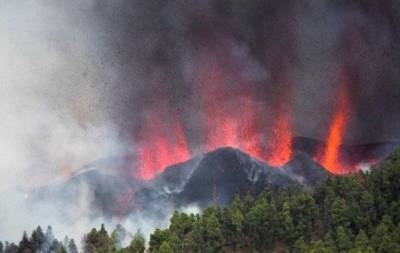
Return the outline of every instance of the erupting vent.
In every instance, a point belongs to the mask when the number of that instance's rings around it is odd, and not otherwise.
[[[267,163],[271,165],[276,167],[281,166],[287,163],[290,159],[292,155],[292,135],[289,116],[287,112],[280,113],[275,123],[275,127],[273,129],[273,137],[269,145],[270,155],[266,158]]]
[[[295,108],[290,108],[291,81],[285,81],[285,70],[280,71],[270,81],[275,83],[271,101],[267,109],[264,102],[260,102],[263,98],[262,94],[257,94],[257,89],[252,82],[241,70],[245,69],[229,47],[222,46],[225,42],[218,43],[219,37],[198,46],[193,56],[194,61],[189,76],[192,89],[184,108],[179,113],[163,96],[151,106],[147,108],[139,135],[137,162],[135,169],[135,176],[143,181],[152,179],[164,171],[167,166],[186,161],[199,152],[205,153],[227,146],[239,149],[253,157],[273,167],[281,167],[290,161],[293,156],[292,112]],[[326,137],[325,144],[318,147],[312,154],[308,153],[317,162],[330,172],[336,174],[341,174],[356,170],[359,166],[347,161],[347,157],[342,157],[342,149],[350,114],[350,88],[353,84],[347,68],[343,67],[339,73],[340,80],[335,98],[334,109],[329,124],[326,128]],[[197,137],[194,145],[187,135],[188,130]],[[189,118],[190,125],[186,125],[181,119],[185,117]]]
[[[239,71],[243,67],[235,65],[238,61],[230,51],[217,45],[208,45],[208,47],[199,47],[196,64],[192,80],[195,92],[191,100],[191,110],[200,115],[199,130],[201,138],[200,152],[209,152],[225,146],[237,148],[250,155],[275,167],[281,166],[288,162],[292,155],[292,143],[291,118],[286,101],[282,95],[278,100],[274,120],[265,120],[265,109],[257,101],[249,80]],[[158,105],[151,108],[143,121],[138,152],[138,162],[135,176],[143,180],[149,180],[160,174],[167,166],[188,160],[190,156],[188,141],[185,136],[184,125],[176,114],[169,109],[167,105]],[[284,82],[281,89],[288,90],[288,85]],[[236,76],[234,80],[227,77]]]
[[[142,131],[143,141],[140,143],[137,154],[137,159],[140,163],[135,176],[143,180],[148,180],[159,174],[168,166],[190,159],[190,154],[183,128],[178,120],[169,120],[165,122],[161,122],[160,120],[167,116],[170,117],[174,115],[167,112],[166,107],[157,109],[145,119],[145,123]],[[158,111],[162,111],[164,113],[155,113]]]
[[[344,137],[346,132],[346,126],[348,122],[350,112],[350,108],[348,94],[348,90],[349,81],[346,75],[342,75],[343,80],[341,81],[336,99],[335,110],[331,122],[329,126],[328,133],[324,150],[318,155],[316,160],[326,169],[332,173],[337,174],[341,174],[349,172],[350,168],[346,168],[346,167],[341,160],[340,153],[340,148],[343,142]]]

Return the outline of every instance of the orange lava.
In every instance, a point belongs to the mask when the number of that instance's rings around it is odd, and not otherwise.
[[[136,176],[142,180],[150,180],[164,171],[166,167],[190,159],[190,152],[181,124],[177,121],[170,120],[166,122],[160,122],[156,117],[152,117],[152,119],[147,119],[145,126],[144,140],[140,143],[137,154],[138,168],[136,171]]]
[[[263,151],[261,139],[258,133],[260,130],[260,124],[256,121],[262,116],[262,110],[255,101],[253,101],[249,82],[237,71],[238,67],[233,63],[238,61],[230,58],[230,53],[224,48],[215,49],[209,48],[200,48],[197,57],[194,86],[200,97],[195,98],[198,108],[202,114],[201,124],[203,125],[204,136],[203,143],[203,151],[207,152],[222,147],[228,146],[240,149],[254,157],[263,160]]]
[[[340,87],[336,101],[335,112],[331,121],[328,132],[325,149],[323,151],[322,155],[318,161],[322,166],[332,173],[337,174],[342,174],[347,171],[346,167],[342,162],[340,158],[340,148],[343,142],[348,121],[349,113],[350,109],[348,101],[347,89],[346,85],[349,83],[343,82]]]
[[[279,167],[289,161],[292,155],[292,143],[291,120],[289,111],[286,107],[287,98],[283,96],[279,96],[278,115],[274,122],[267,121],[265,113],[270,109],[264,107],[265,103],[257,101],[257,91],[252,83],[241,71],[242,67],[239,59],[226,47],[224,43],[214,44],[210,42],[207,46],[201,45],[197,48],[194,59],[196,59],[192,75],[192,94],[189,111],[195,112],[192,120],[198,128],[199,141],[196,147],[200,147],[200,152],[207,152],[226,146],[237,148],[250,155],[275,167]],[[142,123],[142,127],[139,136],[140,140],[138,144],[136,177],[142,180],[150,180],[164,171],[167,166],[189,160],[191,155],[183,127],[173,111],[165,105],[152,108]],[[286,84],[282,87],[288,88]]]
[[[276,120],[275,125],[273,129],[273,135],[270,141],[268,146],[269,154],[266,159],[267,163],[272,166],[277,167],[281,166],[288,162],[292,155],[292,134],[291,129],[290,118],[287,112],[281,112]]]

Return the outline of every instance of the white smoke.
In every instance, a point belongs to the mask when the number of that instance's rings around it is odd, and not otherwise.
[[[27,1],[0,1],[0,163],[0,239],[5,240],[19,241],[23,230],[30,231],[38,225],[46,226],[51,225],[62,234],[70,232],[67,225],[58,219],[58,208],[66,208],[66,202],[56,206],[27,206],[26,201],[32,188],[53,183],[64,179],[66,175],[99,158],[111,155],[120,151],[122,147],[117,137],[119,129],[111,123],[109,116],[112,106],[107,98],[108,90],[114,87],[112,83],[113,73],[110,67],[105,65],[99,52],[102,46],[101,36],[96,36],[96,28],[92,23],[92,17],[86,15],[92,7],[92,1]],[[87,212],[89,195],[82,195],[81,206],[75,211],[81,215],[76,216],[81,232],[88,230]]]

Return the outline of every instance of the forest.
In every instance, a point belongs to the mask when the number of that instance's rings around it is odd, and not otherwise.
[[[50,225],[45,232],[39,226],[29,236],[25,231],[19,243],[0,242],[0,253],[34,253],[38,252],[71,253],[81,252],[86,253],[164,253],[203,252],[207,253],[228,252],[259,252],[322,253],[348,252],[353,253],[396,253],[400,251],[400,150],[398,150],[368,172],[359,172],[343,176],[332,176],[310,189],[299,186],[292,186],[286,189],[274,190],[267,188],[256,197],[249,193],[242,197],[237,196],[229,207],[213,206],[207,208],[200,214],[191,214],[175,211],[171,218],[169,227],[155,230],[146,242],[144,233],[138,231],[132,234],[120,225],[108,233],[103,224],[99,229],[94,228],[85,234],[78,245],[82,245],[80,250],[74,240],[67,237],[62,240],[55,239]]]

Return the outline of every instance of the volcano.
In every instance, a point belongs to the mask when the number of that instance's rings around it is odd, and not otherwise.
[[[165,209],[192,206],[203,208],[213,204],[228,206],[236,195],[243,196],[249,192],[257,195],[266,187],[279,190],[296,185],[302,185],[309,188],[332,174],[314,159],[314,153],[324,147],[325,143],[314,139],[297,137],[292,140],[294,154],[287,163],[279,167],[274,167],[238,149],[230,147],[224,147],[194,157],[183,162],[171,165],[164,169],[162,173],[150,180],[143,180],[132,176],[129,169],[134,158],[130,156],[104,159],[89,165],[63,183],[37,189],[32,196],[59,202],[63,199],[69,203],[79,205],[79,196],[87,195],[91,196],[91,202],[87,204],[93,207],[93,217],[124,217],[136,212],[150,209],[152,214],[165,215]],[[398,143],[374,143],[370,144],[341,146],[340,150],[343,160],[352,165],[367,163],[369,161],[378,161],[394,150]]]
[[[277,170],[262,162],[237,149],[228,147],[224,147],[208,153],[204,155],[196,161],[196,166],[189,171],[190,175],[185,176],[186,179],[180,183],[181,187],[180,191],[175,191],[174,198],[178,206],[183,205],[188,205],[194,203],[203,207],[212,204],[212,203],[226,205],[230,203],[235,195],[243,195],[247,192],[258,193],[268,186],[275,188],[287,187],[297,182],[287,175],[281,170]],[[166,173],[170,178],[170,173],[179,174],[184,174],[184,170],[192,161],[185,163],[169,167],[160,177],[154,180],[154,183],[163,189],[167,189],[169,185],[164,179]]]

